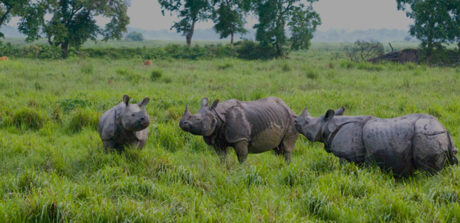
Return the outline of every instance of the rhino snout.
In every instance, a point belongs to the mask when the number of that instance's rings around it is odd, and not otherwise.
[[[180,121],[179,125],[183,130],[188,131],[190,130],[191,124],[190,122],[186,121],[182,120],[184,121]]]
[[[297,130],[298,131],[301,133],[302,133],[302,126],[296,118],[295,123],[295,127]]]
[[[145,118],[143,117],[139,119],[139,124],[146,127],[147,126],[151,123],[150,122],[149,118]]]

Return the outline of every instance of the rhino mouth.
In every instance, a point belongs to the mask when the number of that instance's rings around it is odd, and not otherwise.
[[[298,120],[295,120],[295,124],[294,124],[297,131],[302,134],[305,135],[303,131],[302,125],[300,124]]]

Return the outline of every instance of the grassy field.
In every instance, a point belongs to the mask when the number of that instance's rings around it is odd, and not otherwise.
[[[282,157],[277,157],[271,152],[260,154],[250,154],[246,163],[239,165],[232,149],[226,163],[221,163],[212,149],[208,148],[200,137],[190,135],[180,130],[178,123],[186,104],[190,103],[193,113],[198,110],[201,98],[253,100],[267,96],[281,97],[297,114],[307,105],[313,115],[321,115],[329,108],[347,107],[347,115],[372,115],[380,117],[392,117],[419,112],[431,114],[439,118],[451,133],[456,146],[460,148],[460,68],[442,68],[413,65],[350,63],[334,52],[314,49],[306,53],[293,53],[287,60],[245,61],[236,59],[190,60],[158,60],[150,67],[143,66],[140,60],[77,59],[59,60],[14,59],[0,62],[0,216],[0,222],[59,222],[63,221],[90,222],[296,222],[321,221],[360,222],[460,222],[460,167],[449,167],[433,177],[420,173],[405,179],[396,179],[375,167],[359,168],[352,164],[340,164],[338,159],[324,151],[322,144],[308,142],[303,136],[299,138],[290,165],[286,165]],[[138,101],[147,95],[152,99],[147,109],[153,121],[146,147],[142,150],[128,149],[125,153],[104,154],[101,142],[96,130],[96,123],[103,112],[121,101],[123,94],[127,94]]]

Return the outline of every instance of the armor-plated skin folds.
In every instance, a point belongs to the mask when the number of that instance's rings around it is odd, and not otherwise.
[[[146,111],[145,107],[149,102],[149,98],[144,98],[143,101],[137,104],[129,104],[130,97],[124,94],[123,102],[113,107],[104,113],[99,120],[98,129],[99,134],[104,145],[104,151],[107,152],[115,149],[120,152],[122,151],[125,146],[132,146],[141,149],[145,145],[149,130],[150,119]]]
[[[309,115],[306,108],[296,119],[296,129],[311,141],[323,142],[327,151],[344,160],[357,163],[375,163],[383,169],[392,171],[396,177],[411,175],[416,170],[422,170],[432,174],[436,173],[449,164],[453,165],[458,163],[456,156],[458,150],[454,146],[449,133],[435,117],[424,114],[413,114],[395,118],[385,119],[368,116],[336,116],[337,111],[328,110],[324,116],[314,118]]]
[[[275,150],[276,154],[283,155],[288,164],[291,159],[291,152],[294,148],[298,135],[297,131],[294,126],[295,114],[281,99],[274,97],[269,97],[254,101],[240,101],[233,99],[219,103],[217,99],[208,107],[208,98],[203,98],[201,107],[198,113],[192,115],[187,106],[179,125],[183,130],[193,134],[202,136],[207,144],[213,146],[219,156],[223,159],[225,159],[227,147],[233,147],[241,163],[246,160],[248,153],[259,153],[271,150]]]

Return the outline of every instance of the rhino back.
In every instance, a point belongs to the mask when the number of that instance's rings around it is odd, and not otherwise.
[[[98,127],[98,131],[100,136],[102,140],[108,140],[114,137],[116,130],[116,124],[115,117],[117,112],[121,112],[122,108],[123,110],[123,105],[124,104],[120,103],[103,113],[103,114],[99,120]]]
[[[364,162],[366,153],[363,142],[362,138],[363,128],[362,122],[352,122],[343,125],[336,133],[333,137],[332,140],[326,149],[328,152],[332,152],[336,156],[345,159],[352,162],[360,163]]]
[[[388,119],[379,119],[375,118],[368,121],[363,129],[363,140],[366,151],[366,161],[371,162],[376,162],[377,164],[385,169],[391,169],[395,174],[400,175],[408,174],[413,171],[414,167],[412,161],[412,140],[414,136],[414,122],[420,118],[418,115],[409,115],[396,118]]]
[[[293,128],[294,120],[294,113],[278,98],[271,97],[254,101],[246,102],[241,102],[239,107],[232,111],[232,113],[239,113],[238,115],[234,114],[235,118],[232,123],[228,123],[229,128],[239,132],[239,137],[232,138],[231,134],[227,137],[232,141],[243,138],[249,141],[249,151],[252,153],[262,152],[276,148],[281,142],[289,128]]]

